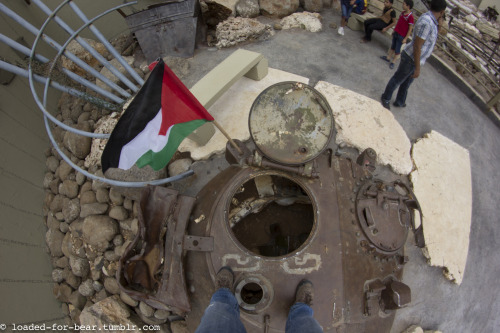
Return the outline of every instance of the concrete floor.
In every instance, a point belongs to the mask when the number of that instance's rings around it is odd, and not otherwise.
[[[489,119],[454,85],[429,64],[426,64],[410,89],[406,108],[392,108],[392,112],[405,130],[411,141],[415,141],[429,131],[436,130],[470,151],[473,187],[473,215],[471,228],[469,252],[464,279],[460,286],[452,284],[443,277],[440,268],[428,267],[420,251],[409,241],[406,249],[411,261],[406,266],[404,280],[412,289],[412,305],[398,312],[392,332],[400,332],[412,324],[418,324],[425,329],[438,329],[444,332],[495,332],[500,326],[500,285],[496,281],[500,273],[500,257],[496,252],[500,244],[500,221],[496,210],[500,197],[498,190],[500,157],[500,129]],[[340,17],[330,11],[323,14],[323,32],[311,33],[299,30],[278,31],[270,40],[243,45],[242,48],[261,53],[270,61],[268,66],[310,78],[312,85],[321,80],[344,87],[377,100],[393,72],[379,56],[385,54],[390,41],[378,33],[374,33],[373,42],[366,44],[359,44],[362,33],[347,29],[344,37],[337,35],[336,30],[328,27],[331,22],[339,23]],[[204,47],[199,49],[178,74],[188,87],[192,85],[237,48],[218,50]],[[448,167],[453,168],[453,160]]]

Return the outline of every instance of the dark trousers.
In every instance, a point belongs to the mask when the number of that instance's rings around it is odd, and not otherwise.
[[[382,19],[378,18],[373,18],[366,20],[364,23],[365,34],[364,38],[369,41],[371,40],[371,36],[374,30],[381,30],[387,26],[388,24],[383,21]]]
[[[381,98],[386,102],[390,102],[393,93],[399,86],[399,89],[396,98],[395,103],[401,106],[405,104],[406,99],[409,88],[414,79],[413,80],[412,76],[415,70],[415,66],[413,61],[404,51],[402,54],[401,61],[398,68],[393,76],[389,81],[383,94]]]

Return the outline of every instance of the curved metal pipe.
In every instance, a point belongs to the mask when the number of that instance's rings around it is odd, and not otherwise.
[[[130,187],[143,187],[149,185],[161,185],[169,183],[183,179],[194,174],[194,170],[189,170],[183,173],[176,176],[147,182],[131,182],[119,181],[105,178],[97,176],[88,172],[89,171],[84,170],[71,161],[71,159],[62,152],[54,138],[50,128],[48,118],[44,116],[45,127],[50,140],[52,144],[58,153],[63,159],[66,162],[73,168],[87,177],[91,179],[100,181],[108,184],[113,186]]]
[[[126,77],[115,67],[109,63],[107,59],[106,59],[82,38],[78,36],[81,31],[87,27],[87,24],[81,27],[76,32],[65,23],[61,18],[55,15],[53,17],[56,23],[57,23],[71,36],[62,47],[62,50],[65,50],[67,46],[75,37],[79,44],[95,58],[116,76],[122,82],[129,88],[136,92],[140,89],[134,84]],[[39,0],[32,0],[40,9],[50,16],[52,11],[45,4]],[[53,67],[59,58],[62,52],[61,49],[55,59]]]
[[[60,69],[69,77],[75,81],[110,99],[119,104],[122,104],[126,101],[124,100],[81,77],[65,68]],[[18,51],[24,54],[29,57],[32,50],[14,41],[8,37],[0,33],[0,41]],[[35,59],[43,63],[47,63],[51,60],[39,54],[35,54]],[[100,101],[99,99],[98,104],[107,103],[104,101]],[[28,78],[27,70],[25,77]]]
[[[41,102],[37,94],[33,83],[31,79],[32,71],[32,60],[34,56],[36,47],[45,28],[50,20],[50,16],[45,22],[38,34],[33,44],[30,56],[29,69],[30,88],[35,101],[45,116],[49,118],[52,122],[66,130],[83,136],[94,138],[105,139],[109,138],[110,134],[104,134],[92,133],[76,129],[63,123],[58,120],[51,114],[47,110],[45,106],[46,104],[46,97],[47,91],[44,92],[44,103]],[[96,20],[101,17],[117,9],[134,4],[132,3],[127,3],[112,8],[102,13],[93,19]],[[61,3],[53,13],[55,15],[59,9],[60,10],[62,6],[66,4],[69,0],[66,0]],[[47,88],[47,82],[46,85]]]
[[[102,34],[94,25],[90,24],[89,28],[100,41],[108,50],[120,63],[128,72],[141,86],[144,84],[144,80],[133,70],[123,58]],[[86,16],[73,1],[69,1],[69,5],[80,18],[86,23],[88,22],[88,18]],[[131,5],[138,3],[136,1],[126,4]]]

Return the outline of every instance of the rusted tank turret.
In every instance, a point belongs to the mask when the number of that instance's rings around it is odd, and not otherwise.
[[[315,291],[314,305],[315,317],[326,332],[389,332],[394,318],[394,311],[411,303],[411,290],[401,280],[405,262],[404,247],[410,229],[414,230],[418,243],[423,246],[422,227],[415,229],[413,210],[420,209],[415,197],[403,181],[376,179],[376,151],[368,149],[358,156],[339,153],[331,142],[335,135],[334,118],[325,98],[310,86],[296,82],[283,82],[270,87],[260,94],[253,104],[249,118],[251,142],[247,144],[235,141],[242,153],[228,143],[225,156],[230,166],[212,179],[198,194],[195,202],[189,199],[190,220],[180,227],[178,222],[167,228],[163,277],[154,293],[149,293],[149,304],[161,303],[186,315],[190,332],[195,330],[215,288],[215,274],[223,266],[229,265],[235,272],[235,293],[241,308],[241,318],[248,332],[283,332],[289,308],[293,302],[297,283],[306,277],[314,283]],[[121,277],[121,284],[124,289],[133,277],[133,271],[128,279]],[[132,254],[123,258],[122,265],[131,264]]]

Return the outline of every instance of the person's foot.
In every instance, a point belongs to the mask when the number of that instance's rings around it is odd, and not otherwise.
[[[389,62],[390,61],[386,55],[380,57],[381,59],[386,61]]]
[[[230,291],[234,291],[232,290],[234,283],[234,274],[232,270],[229,266],[223,266],[218,272],[216,276],[216,289],[225,288],[229,289]]]
[[[401,104],[397,102],[395,102],[392,104],[396,107],[402,107],[402,108],[406,107],[406,104],[405,103]]]
[[[296,290],[295,303],[304,303],[310,306],[312,305],[313,298],[314,294],[313,289],[313,285],[311,281],[304,279],[298,285]]]
[[[385,98],[381,97],[381,102],[382,106],[389,110],[390,110],[390,101],[385,100],[383,99]]]
[[[365,38],[362,38],[360,41],[360,43],[366,43],[371,41]]]
[[[343,27],[339,27],[338,32],[338,34],[343,36],[344,34],[344,28]]]
[[[394,63],[390,63],[389,66],[390,69],[394,69],[395,65]]]

